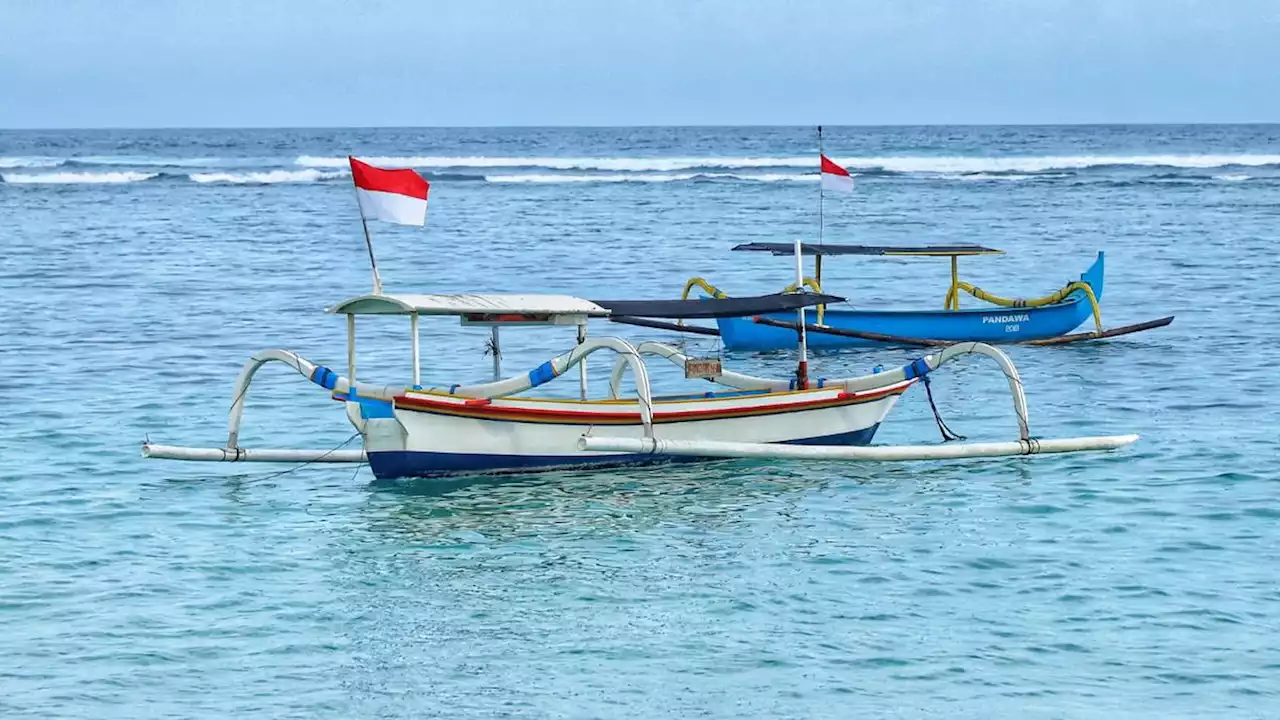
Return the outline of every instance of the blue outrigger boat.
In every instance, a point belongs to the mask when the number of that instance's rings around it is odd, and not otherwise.
[[[942,310],[860,310],[820,306],[812,316],[817,322],[808,326],[810,348],[826,349],[893,344],[939,345],[956,342],[1016,343],[1053,344],[1120,335],[1170,324],[1172,317],[1110,330],[1102,330],[1099,304],[1104,284],[1104,253],[1099,251],[1093,264],[1076,280],[1046,297],[1024,300],[1008,299],[991,294],[958,279],[958,257],[1004,253],[1000,250],[974,245],[945,245],[912,247],[821,244],[803,244],[801,253],[815,257],[815,274],[803,283],[815,292],[821,292],[821,263],[825,256],[852,255],[902,257],[949,257],[953,279]],[[760,351],[790,348],[795,342],[797,324],[793,313],[773,313],[764,315],[715,318],[725,348]],[[795,256],[793,243],[748,243],[732,250],[768,252],[776,256]],[[699,287],[708,300],[728,298],[726,294],[698,277],[687,282],[684,296]],[[989,308],[961,309],[958,302],[961,291],[996,305]],[[1091,332],[1069,335],[1092,317],[1095,329]],[[787,291],[803,290],[792,285]]]

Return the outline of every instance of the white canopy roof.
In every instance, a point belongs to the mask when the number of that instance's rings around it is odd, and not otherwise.
[[[382,294],[360,296],[342,301],[326,311],[331,313],[365,315],[432,315],[455,316],[478,313],[502,313],[603,316],[610,314],[608,310],[590,301],[565,295],[517,294]]]

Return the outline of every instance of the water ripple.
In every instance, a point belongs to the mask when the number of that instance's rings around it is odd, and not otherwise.
[[[1011,294],[1041,294],[1106,249],[1108,323],[1177,313],[1171,327],[1098,345],[1010,349],[1026,381],[1033,430],[1046,436],[1137,431],[1143,438],[1131,451],[1106,455],[883,466],[755,461],[517,478],[374,482],[365,469],[205,467],[140,460],[141,439],[205,445],[222,441],[233,376],[252,351],[284,345],[324,363],[342,364],[341,324],[320,310],[368,285],[349,187],[340,182],[0,184],[0,208],[9,223],[0,292],[15,308],[0,356],[10,412],[0,419],[0,551],[1,715],[19,717],[931,717],[1267,717],[1277,700],[1280,539],[1275,491],[1280,382],[1262,369],[1280,361],[1273,238],[1278,185],[1263,178],[1222,182],[1212,172],[1108,165],[1023,182],[882,174],[861,183],[855,199],[827,203],[827,237],[874,243],[974,240],[1008,250],[1000,259],[965,264],[969,280]],[[375,228],[388,286],[421,290],[540,290],[601,295],[671,296],[695,273],[737,293],[774,291],[789,279],[784,263],[726,252],[733,243],[810,234],[812,186],[795,182],[493,183],[437,178],[428,229]],[[239,174],[276,171],[269,158],[338,157],[346,147],[385,157],[627,157],[792,157],[810,151],[807,130],[761,129],[267,131],[0,133],[0,155],[48,165],[71,153],[87,158],[156,157],[173,166]],[[1193,128],[834,129],[831,142],[867,157],[1278,155],[1275,127]],[[285,373],[263,372],[245,411],[244,443],[330,448],[351,434],[340,414]],[[866,305],[939,299],[947,269],[914,260],[829,263],[823,283]],[[997,374],[973,362],[938,375],[934,393],[950,425],[975,439],[1007,438],[1015,427]],[[474,378],[485,338],[449,323],[423,323],[432,382]],[[367,377],[405,378],[401,324],[369,322]],[[910,393],[877,439],[886,443],[933,441],[937,432],[925,401]],[[531,367],[573,340],[558,330],[531,330],[510,343],[508,367]],[[814,369],[827,375],[904,362],[908,352],[818,354]],[[727,353],[726,363],[765,375],[788,371],[783,354]],[[645,340],[662,334],[611,328]]]

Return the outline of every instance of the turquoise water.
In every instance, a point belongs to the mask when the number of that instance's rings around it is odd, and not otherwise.
[[[858,173],[856,194],[826,202],[828,242],[979,242],[1009,254],[961,263],[966,279],[1004,295],[1039,295],[1062,285],[1107,251],[1106,323],[1116,325],[1176,314],[1173,326],[1101,344],[1010,350],[1026,381],[1033,433],[1045,436],[1139,432],[1140,443],[1116,454],[881,466],[750,462],[489,480],[377,483],[363,467],[202,466],[141,459],[140,441],[219,446],[237,369],[254,350],[280,346],[334,367],[344,365],[343,323],[322,308],[370,287],[355,202],[340,163],[347,152],[414,163],[433,181],[427,228],[372,227],[388,290],[551,290],[593,297],[671,297],[696,273],[734,293],[774,291],[791,280],[788,260],[727,252],[737,242],[812,238],[817,222],[810,128],[0,132],[4,336],[0,382],[10,403],[0,440],[0,715],[7,717],[1133,717],[1272,717],[1280,685],[1276,438],[1280,392],[1274,236],[1280,223],[1280,127],[829,128],[826,151]],[[333,447],[351,436],[339,405],[295,375],[270,367],[252,389],[241,440],[247,447]],[[861,306],[941,306],[949,271],[938,261],[844,259],[825,266],[826,287]],[[1001,375],[977,359],[938,372],[933,390],[951,427],[974,440],[1010,439],[1016,430]],[[485,333],[433,320],[422,325],[426,380],[439,383],[486,379]],[[407,323],[393,319],[361,326],[362,378],[408,381]],[[571,330],[505,334],[506,368],[519,372],[571,346]],[[938,434],[922,393],[909,392],[876,442],[935,442]],[[912,352],[883,350],[816,356],[813,371],[833,377],[906,362]],[[788,372],[787,355],[726,353],[727,366],[760,375]],[[671,340],[657,331],[601,325],[594,332]],[[659,388],[681,389],[675,372],[661,370]],[[608,368],[596,362],[591,381],[600,390]]]

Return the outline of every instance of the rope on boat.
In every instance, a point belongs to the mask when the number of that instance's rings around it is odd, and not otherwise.
[[[1081,281],[1074,281],[1054,293],[1039,298],[1029,299],[1014,299],[1006,298],[989,293],[967,282],[958,281],[949,289],[944,304],[946,309],[959,309],[959,291],[963,290],[978,299],[997,305],[1005,307],[1022,308],[1027,307],[1031,308],[1060,303],[1075,291],[1082,291],[1090,302],[1097,332],[1102,333],[1101,310],[1094,291],[1088,283]]]
[[[302,462],[292,467],[256,478],[252,478],[253,481],[258,482],[274,479],[281,476],[292,473],[303,468],[320,462],[326,457],[334,453],[350,443],[356,438],[361,436],[361,432],[357,431],[339,444],[333,447],[314,459]],[[365,463],[358,463],[356,470],[357,474]]]
[[[926,373],[921,379],[925,389],[928,401],[941,434],[944,442],[948,442],[954,440],[963,440],[967,438],[958,434],[951,430],[942,418],[937,408],[932,395],[930,377]]]

